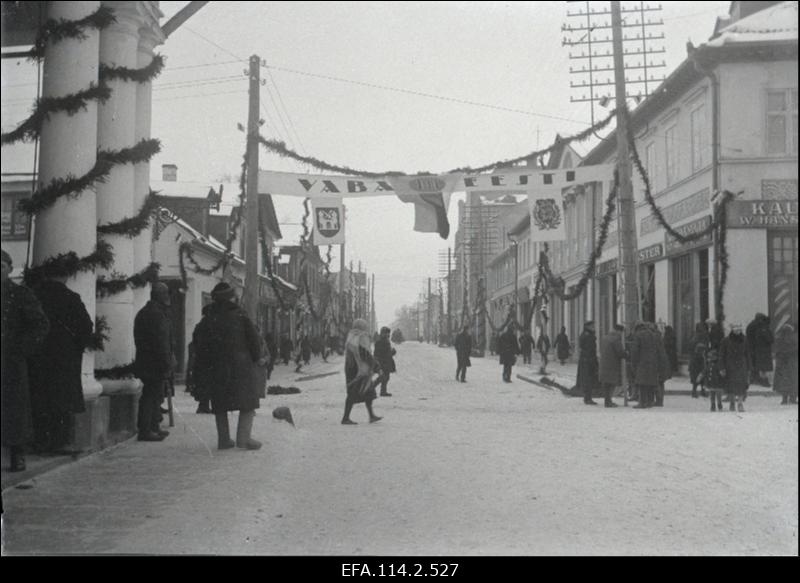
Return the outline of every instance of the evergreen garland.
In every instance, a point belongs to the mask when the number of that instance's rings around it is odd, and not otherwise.
[[[618,191],[618,171],[615,169],[614,183],[606,201],[606,209],[600,227],[598,238],[582,275],[578,282],[569,293],[565,289],[566,283],[562,277],[554,275],[550,269],[548,255],[543,251],[540,255],[539,264],[546,282],[553,293],[563,300],[570,301],[580,296],[583,292],[589,280],[593,275],[598,260],[602,254],[608,236],[608,232],[616,206],[615,202]]]
[[[142,288],[149,284],[157,281],[160,269],[160,264],[156,262],[152,262],[141,271],[129,277],[120,276],[115,273],[115,279],[108,280],[101,276],[98,277],[96,283],[96,292],[98,297],[106,297],[117,294],[129,288],[134,289]]]
[[[67,277],[71,277],[82,271],[93,271],[99,268],[108,269],[113,263],[113,247],[105,241],[98,240],[95,251],[89,255],[80,259],[74,251],[62,253],[45,261],[40,265],[26,269],[24,277],[27,285],[31,286],[41,280]]]
[[[30,52],[30,58],[39,59],[44,57],[47,42],[56,43],[68,38],[83,40],[88,38],[85,29],[90,28],[101,30],[116,21],[112,8],[102,6],[91,14],[81,19],[72,21],[49,19],[43,24],[34,43],[34,47]]]
[[[104,82],[113,80],[132,81],[138,83],[147,83],[159,76],[163,69],[164,65],[164,57],[159,54],[155,54],[150,64],[141,68],[131,68],[119,66],[116,67],[101,63],[99,69],[99,79]]]
[[[608,117],[589,128],[575,135],[561,139],[556,143],[544,149],[535,151],[515,158],[493,162],[476,168],[462,167],[447,171],[446,174],[471,174],[509,167],[521,162],[539,159],[559,148],[569,144],[574,141],[582,142],[591,137],[593,133],[606,127],[616,115],[616,109],[610,113]],[[373,178],[388,176],[407,176],[404,172],[395,171],[375,172],[355,169],[326,162],[316,158],[302,155],[288,148],[284,141],[271,139],[269,140],[259,135],[258,140],[267,150],[282,157],[286,157],[311,166],[319,170],[354,176]],[[418,172],[417,175],[431,175],[427,172]]]
[[[104,224],[97,227],[97,232],[101,234],[112,235],[119,235],[131,238],[137,237],[141,232],[149,226],[152,214],[158,208],[159,202],[159,195],[151,189],[140,210],[134,217],[127,218],[115,223]]]
[[[61,197],[77,198],[84,191],[96,182],[103,182],[108,176],[115,165],[126,163],[137,163],[147,161],[160,151],[160,142],[155,139],[144,139],[131,148],[124,148],[120,150],[98,150],[96,163],[92,169],[80,178],[69,175],[63,178],[54,178],[50,183],[34,192],[30,199],[23,199],[18,204],[19,209],[29,214],[36,214],[50,207]]]
[[[32,141],[39,136],[43,122],[48,119],[51,114],[59,112],[64,112],[71,116],[82,110],[86,110],[89,101],[96,101],[103,103],[111,97],[111,89],[107,86],[91,83],[89,88],[63,97],[43,97],[36,100],[33,113],[16,128],[10,132],[1,134],[2,145],[6,145],[20,141]]]
[[[112,380],[121,380],[135,377],[134,370],[134,364],[132,361],[131,363],[106,369],[95,369],[94,374],[96,379],[101,380],[105,379]]]
[[[91,351],[95,351],[96,352],[104,350],[105,344],[110,338],[108,334],[110,332],[110,328],[107,323],[107,320],[105,316],[98,316],[95,320],[95,328],[90,341],[86,348]]]

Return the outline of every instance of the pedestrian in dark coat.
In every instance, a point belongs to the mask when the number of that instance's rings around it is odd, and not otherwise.
[[[0,368],[2,445],[9,448],[11,472],[25,471],[26,467],[24,449],[33,436],[33,432],[27,359],[39,349],[48,333],[49,322],[36,296],[26,287],[14,283],[8,278],[14,266],[11,257],[3,250],[0,254],[0,265],[2,293],[2,324],[0,350],[2,357]]]
[[[304,364],[307,365],[309,364],[311,355],[311,343],[307,334],[302,334],[300,341],[300,353]]]
[[[701,390],[701,396],[706,397],[705,383],[706,353],[709,347],[709,336],[706,324],[702,322],[698,322],[695,327],[695,332],[691,342],[691,353],[689,365],[690,380],[692,385],[692,398],[698,398],[697,387],[700,386]]]
[[[381,327],[379,338],[375,343],[374,348],[374,356],[380,366],[382,372],[381,379],[381,387],[380,396],[385,396],[390,397],[393,395],[387,391],[387,387],[391,373],[396,372],[396,364],[394,358],[396,351],[391,345],[390,336],[391,330],[387,327]]]
[[[749,385],[751,362],[747,340],[739,323],[732,323],[730,334],[722,340],[720,351],[720,373],[725,381],[727,391],[730,397],[730,410],[733,411],[737,405],[739,411],[744,412],[743,399]]]
[[[498,339],[498,351],[500,364],[503,365],[503,381],[508,383],[512,382],[511,378],[512,374],[512,369],[516,361],[516,357],[520,352],[519,345],[516,336],[514,323],[512,322],[507,326],[506,331],[501,334]]]
[[[370,350],[371,342],[366,321],[362,319],[356,319],[346,341],[345,372],[347,394],[344,413],[341,424],[346,425],[355,425],[356,423],[349,418],[354,404],[364,402],[367,409],[370,423],[377,422],[383,418],[374,413],[372,403],[376,397],[375,387],[379,380],[372,381],[372,374],[376,371],[380,371],[380,366],[374,358]]]
[[[541,366],[540,371],[541,374],[546,374],[546,369],[548,362],[548,355],[551,345],[549,337],[543,329],[536,344],[540,357]]]
[[[166,396],[168,385],[173,376],[175,367],[174,346],[174,338],[169,310],[171,302],[168,287],[160,281],[152,284],[150,301],[138,312],[134,320],[134,337],[136,352],[134,364],[134,375],[143,381],[142,393],[140,397],[137,426],[139,441],[161,441],[170,433],[159,428],[161,417],[160,406]]]
[[[211,387],[209,382],[208,363],[197,358],[197,335],[200,328],[200,323],[197,324],[193,332],[192,339],[188,346],[187,372],[186,379],[187,389],[198,403],[196,414],[213,414],[210,401],[211,391]],[[212,304],[208,304],[202,308],[202,318],[206,317],[210,309]]]
[[[660,355],[664,352],[663,343],[658,333],[653,331],[647,322],[637,322],[631,347],[631,360],[634,382],[638,389],[639,395],[639,403],[633,408],[651,408],[655,403],[655,396],[662,378],[661,368],[663,363]]]
[[[671,373],[677,373],[679,370],[679,366],[677,350],[677,338],[674,330],[672,326],[667,325],[664,329],[663,338],[663,342],[668,360]]]
[[[711,406],[710,410],[713,412],[718,410],[722,412],[722,394],[725,389],[725,381],[720,372],[720,351],[721,343],[724,337],[724,331],[721,323],[712,320],[707,323],[708,337],[708,350],[706,353],[706,365],[703,375],[706,388],[709,390],[709,395]]]
[[[275,363],[278,358],[278,351],[277,344],[273,335],[269,332],[265,332],[264,337],[264,341],[265,347],[268,353],[268,358],[266,367],[267,373],[267,379],[270,379]]]
[[[259,408],[259,400],[266,390],[261,381],[265,380],[256,368],[266,365],[268,358],[262,351],[262,344],[257,330],[243,309],[238,306],[235,290],[228,284],[223,282],[216,285],[212,291],[213,304],[196,329],[197,359],[204,363],[210,390],[211,403],[217,427],[219,449],[241,448],[255,450],[261,448],[261,443],[251,437],[252,428],[255,410]],[[239,411],[236,442],[230,438],[228,411]]]
[[[285,365],[289,363],[293,350],[293,343],[289,337],[289,336],[285,334],[282,339],[280,349],[280,356],[283,361]]]
[[[498,351],[498,343],[499,337],[497,333],[493,333],[490,338],[489,345],[490,355],[495,355]]]
[[[472,339],[469,330],[469,325],[464,325],[462,331],[455,337],[454,345],[457,356],[457,361],[456,380],[462,382],[466,382],[466,369],[471,366],[470,356],[472,349]]]
[[[781,404],[797,404],[798,390],[798,337],[791,324],[784,324],[777,332],[774,345],[775,355],[775,372],[773,381],[773,390],[781,394],[782,398]]]
[[[62,452],[73,441],[74,415],[85,411],[81,375],[83,352],[92,343],[93,323],[79,294],[71,290],[62,281],[44,280],[32,288],[50,322],[50,329],[39,352],[29,359],[29,369],[34,432],[34,448],[41,452]]]
[[[519,342],[521,353],[523,357],[523,364],[531,364],[531,359],[532,351],[534,343],[534,340],[529,330],[525,329],[520,337]]]
[[[570,354],[570,342],[566,332],[566,328],[562,327],[560,332],[556,338],[555,346],[558,359],[563,366],[569,358]]]
[[[658,355],[659,359],[659,382],[655,394],[655,401],[654,406],[663,408],[665,391],[665,381],[673,377],[673,366],[667,353],[663,337],[659,331],[658,326],[654,323],[649,323],[651,332],[657,336],[660,342]]]
[[[584,329],[579,339],[579,347],[578,366],[576,382],[576,391],[584,393],[584,404],[594,405],[598,404],[592,398],[592,393],[599,384],[599,365],[597,355],[597,347],[594,323],[593,321],[587,321],[584,326]]]
[[[599,380],[604,390],[604,403],[607,408],[617,407],[617,404],[613,402],[612,398],[614,390],[622,384],[622,360],[627,357],[623,342],[624,327],[619,324],[615,324],[613,330],[600,340]]]
[[[770,328],[770,321],[768,316],[762,313],[757,313],[754,319],[747,327],[745,332],[751,361],[751,381],[769,387],[770,385],[766,373],[773,371],[772,350],[772,346],[774,338]]]

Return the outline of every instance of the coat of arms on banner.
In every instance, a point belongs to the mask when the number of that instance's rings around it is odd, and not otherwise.
[[[541,230],[554,230],[558,229],[562,221],[561,212],[555,199],[550,198],[536,199],[531,213],[537,228]]]
[[[316,223],[317,231],[326,238],[331,238],[338,234],[341,228],[341,224],[339,212],[340,212],[338,207],[318,207],[315,209],[316,215]]]

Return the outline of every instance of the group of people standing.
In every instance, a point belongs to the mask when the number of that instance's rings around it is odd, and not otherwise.
[[[13,282],[9,277],[14,263],[6,251],[1,252],[2,287],[2,445],[9,448],[11,472],[26,470],[25,454],[27,449],[46,454],[75,454],[73,439],[75,414],[85,411],[81,376],[82,355],[92,342],[94,324],[79,295],[66,287],[63,281],[54,279],[37,281],[31,289]]]

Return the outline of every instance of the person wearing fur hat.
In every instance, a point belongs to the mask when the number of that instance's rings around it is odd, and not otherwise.
[[[203,363],[210,392],[211,407],[215,417],[218,436],[218,449],[223,450],[235,447],[251,450],[258,450],[263,444],[251,437],[253,422],[263,386],[259,386],[262,377],[256,367],[266,365],[267,358],[262,351],[262,343],[258,331],[245,312],[238,304],[235,289],[223,281],[214,287],[211,294],[213,302],[195,332],[196,358]],[[239,411],[236,440],[231,440],[228,417],[228,411]]]
[[[732,323],[730,333],[721,341],[719,364],[721,375],[725,381],[727,391],[730,397],[730,410],[734,411],[737,407],[739,412],[744,412],[743,400],[750,382],[751,366],[751,358],[747,341],[741,323]]]
[[[2,446],[9,448],[10,460],[10,471],[17,472],[26,470],[25,447],[33,437],[33,428],[28,376],[27,358],[37,352],[47,336],[50,326],[48,319],[35,295],[27,288],[11,281],[9,276],[13,269],[12,258],[2,249],[0,261],[2,277],[2,339],[1,343],[2,361],[0,368],[0,387],[2,427]]]

